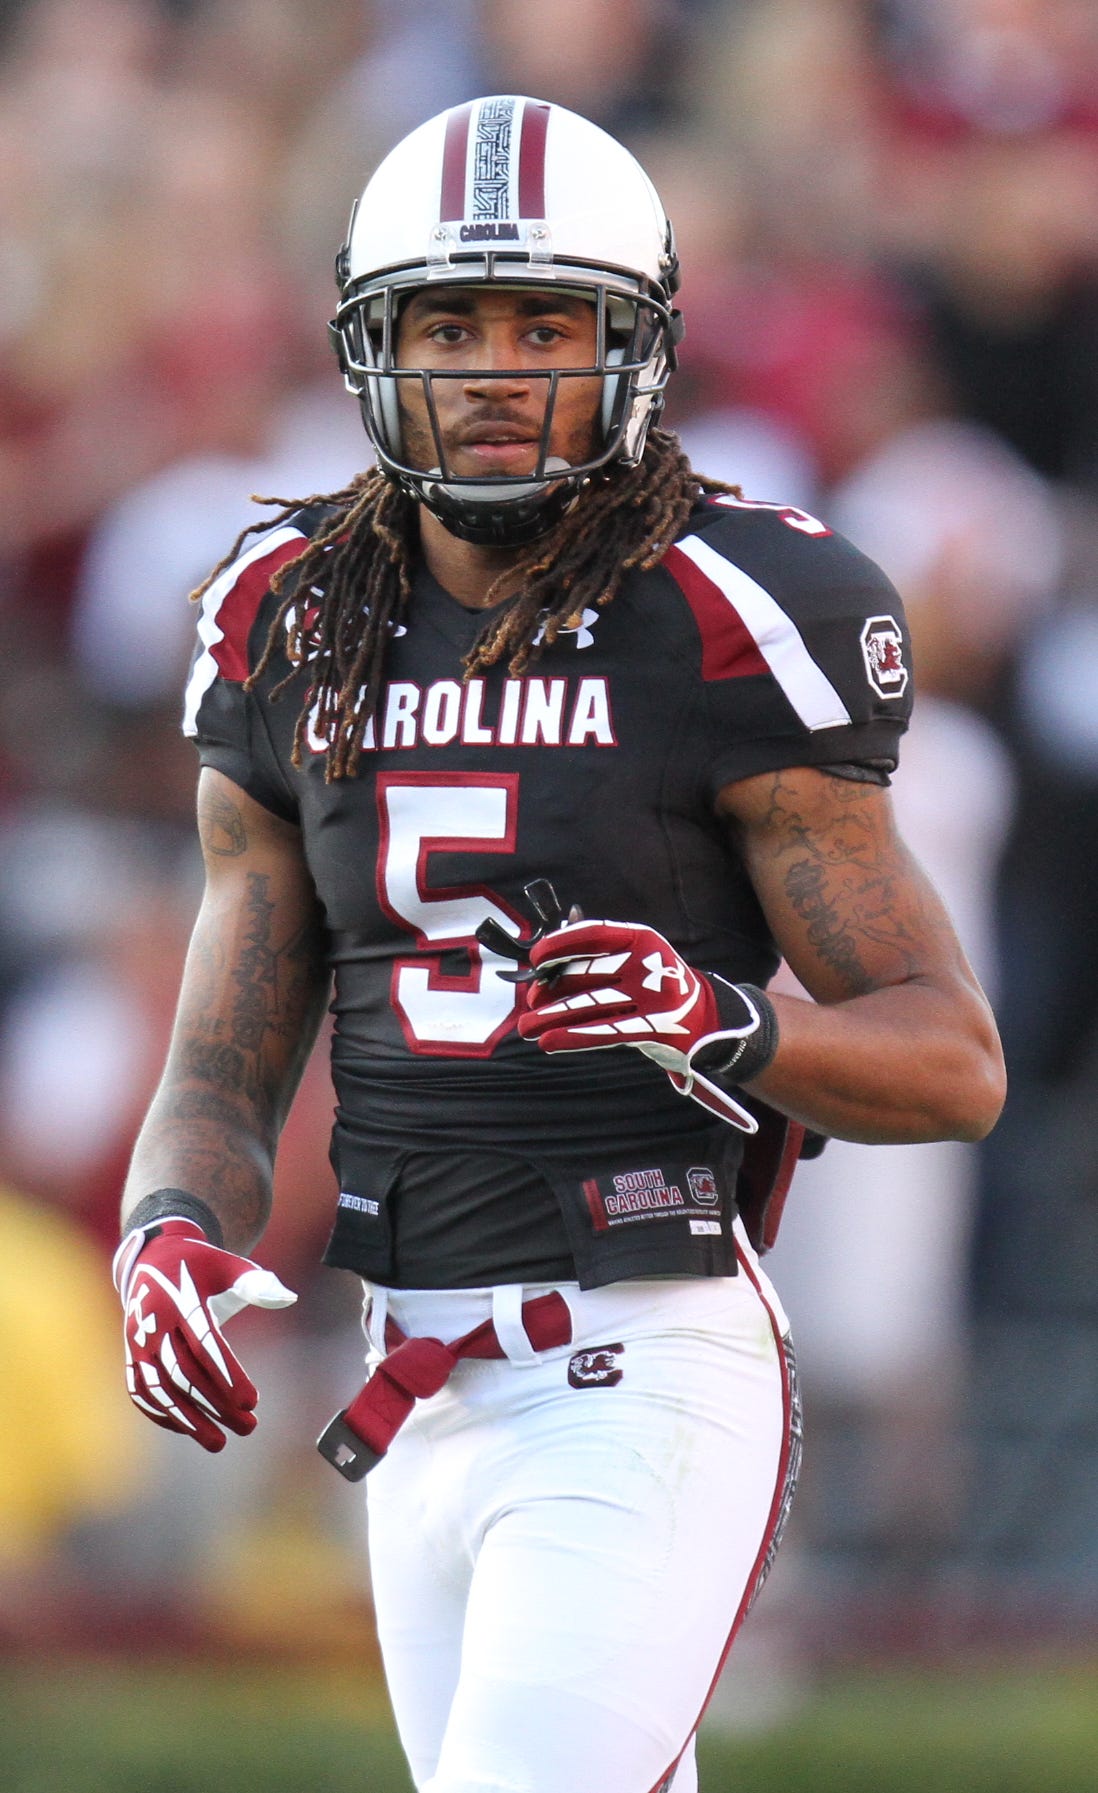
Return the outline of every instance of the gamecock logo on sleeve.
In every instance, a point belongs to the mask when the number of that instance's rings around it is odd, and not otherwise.
[[[899,698],[906,689],[909,675],[903,656],[903,640],[899,626],[893,616],[877,616],[869,619],[864,626],[860,638],[868,679],[872,688],[883,698]]]

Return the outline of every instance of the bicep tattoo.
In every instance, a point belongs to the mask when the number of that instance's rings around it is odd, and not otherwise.
[[[230,989],[214,1002],[196,1005],[186,1046],[192,1072],[208,1084],[252,1099],[262,1112],[279,1109],[286,1079],[295,1079],[311,1046],[325,985],[319,924],[299,925],[287,939],[278,939],[277,908],[271,898],[269,877],[261,873],[248,873],[242,913],[243,937],[223,969]]]
[[[219,789],[215,788],[204,795],[199,814],[199,830],[202,847],[205,852],[216,857],[237,857],[246,851],[248,843],[244,819],[240,808]]]
[[[916,975],[921,967],[927,920],[906,852],[894,835],[876,788],[829,776],[814,782],[810,802],[789,773],[773,776],[766,813],[752,832],[756,844],[755,867],[764,904],[778,924],[784,949],[800,975],[813,966],[836,995],[855,996]]]

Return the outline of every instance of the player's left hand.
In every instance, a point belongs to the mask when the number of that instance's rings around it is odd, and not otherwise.
[[[772,1058],[777,1034],[772,1008],[762,992],[695,971],[663,936],[647,925],[581,919],[564,925],[531,947],[530,962],[537,976],[527,990],[528,1009],[517,1021],[520,1034],[550,1053],[632,1046],[660,1065],[680,1092],[689,1095],[745,1131],[755,1131],[754,1118],[722,1088],[701,1073],[695,1056],[714,1047],[721,1074],[739,1084],[758,1074]]]

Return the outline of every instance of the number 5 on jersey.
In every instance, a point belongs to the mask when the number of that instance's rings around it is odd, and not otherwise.
[[[524,930],[523,918],[485,885],[476,883],[432,887],[428,881],[430,856],[439,852],[475,855],[478,868],[487,854],[514,854],[516,841],[519,774],[444,773],[379,774],[377,785],[380,831],[378,891],[382,909],[402,928],[415,936],[419,956],[395,960],[390,996],[411,1051],[428,1055],[488,1056],[513,1023],[520,996],[514,985],[495,974],[513,963],[482,946],[474,937],[477,926],[490,916],[517,938]],[[468,971],[444,971],[442,955],[456,950],[468,955]]]

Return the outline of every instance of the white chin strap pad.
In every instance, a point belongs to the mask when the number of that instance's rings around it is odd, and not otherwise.
[[[441,479],[441,468],[430,469],[430,476],[435,479],[439,491],[457,500],[497,505],[507,501],[519,502],[535,496],[545,487],[546,479],[533,479],[528,483],[503,486],[495,482],[487,482],[482,485],[464,481],[457,483],[444,483]],[[546,462],[546,475],[569,472],[569,463],[558,457],[550,456]]]

